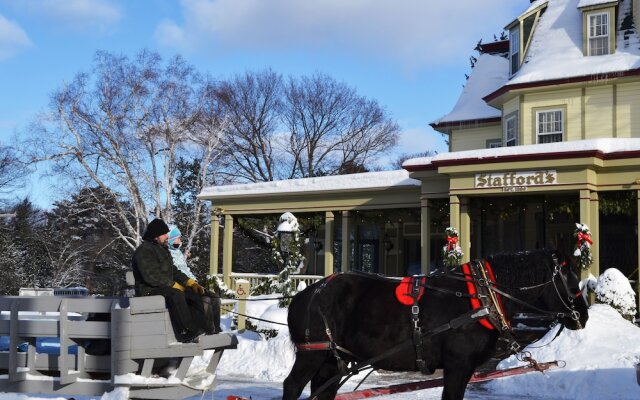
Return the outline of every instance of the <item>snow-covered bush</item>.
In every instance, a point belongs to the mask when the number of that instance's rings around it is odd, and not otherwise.
[[[613,268],[609,268],[602,273],[598,279],[595,291],[596,302],[609,305],[615,309],[627,320],[632,321],[636,313],[636,309],[635,294],[627,278],[617,269]]]
[[[234,299],[235,295],[234,291],[229,288],[224,282],[224,281],[217,276],[209,276],[208,274],[207,278],[209,283],[209,287],[213,287],[218,294],[219,294],[221,298],[230,299]]]

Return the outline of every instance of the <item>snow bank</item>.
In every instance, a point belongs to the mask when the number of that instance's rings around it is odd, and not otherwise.
[[[538,362],[561,360],[566,362],[565,368],[548,371],[546,375],[535,373],[492,381],[486,387],[495,394],[520,396],[524,393],[556,399],[586,399],[591,398],[604,400],[640,399],[640,387],[636,380],[634,364],[640,361],[640,328],[622,318],[620,314],[608,305],[596,304],[589,309],[589,320],[585,329],[576,331],[566,329],[553,341],[549,343],[559,328],[554,329],[538,342],[526,348]],[[511,357],[499,363],[498,368],[508,368],[524,364]]]
[[[567,363],[565,367],[549,371],[545,375],[536,373],[500,379],[488,383],[481,389],[499,397],[515,398],[524,394],[540,398],[565,399],[569,400],[593,398],[601,400],[613,400],[640,399],[640,387],[636,381],[634,364],[640,361],[640,328],[621,317],[619,313],[608,305],[597,304],[590,307],[590,317],[585,329],[577,331],[565,330],[552,342],[558,328],[554,329],[538,342],[527,348],[538,362],[561,360]],[[281,382],[287,375],[295,359],[295,355],[288,331],[285,327],[274,339],[266,341],[256,334],[246,333],[239,335],[239,345],[237,350],[225,352],[218,369],[218,376],[247,378],[251,380]],[[508,368],[525,364],[512,357],[501,362],[497,368]]]

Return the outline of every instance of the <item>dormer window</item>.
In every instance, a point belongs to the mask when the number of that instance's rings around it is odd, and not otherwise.
[[[577,6],[582,11],[583,47],[583,54],[586,56],[596,56],[607,55],[615,53],[616,47],[616,14],[619,10],[619,0],[579,0]]]
[[[610,39],[609,34],[610,30],[609,19],[609,14],[605,11],[600,13],[596,13],[588,14],[587,19],[587,23],[588,27],[587,32],[587,39],[588,55],[593,56],[606,55],[610,53],[609,48],[609,43]]]
[[[509,54],[510,68],[510,75],[514,74],[518,71],[520,64],[520,36],[519,34],[520,30],[518,25],[510,30],[509,38],[510,48]]]

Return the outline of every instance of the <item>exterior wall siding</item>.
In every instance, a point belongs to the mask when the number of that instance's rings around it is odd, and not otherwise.
[[[640,83],[630,83],[628,84],[621,84],[617,86],[616,107],[616,119],[617,137],[629,138],[632,137],[640,137],[640,96],[637,95],[640,93]]]
[[[486,148],[486,141],[491,140],[502,139],[502,130],[501,125],[497,124],[496,125],[460,130],[452,130],[451,139],[451,151],[459,151],[481,149]]]
[[[523,131],[521,135],[522,141],[522,145],[536,144],[537,140],[536,136],[535,115],[536,111],[555,108],[559,108],[565,110],[564,130],[565,130],[564,140],[580,140],[582,128],[582,102],[580,89],[572,89],[568,90],[552,91],[525,95],[521,114]]]
[[[613,106],[614,102],[613,95],[613,85],[604,86],[590,87],[585,89],[585,111],[584,115],[585,121],[585,139],[602,138],[608,138],[615,137],[613,122]]]

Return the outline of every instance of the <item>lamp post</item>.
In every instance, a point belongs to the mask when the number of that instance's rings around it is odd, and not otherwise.
[[[289,255],[291,254],[294,240],[294,232],[299,230],[297,219],[292,213],[288,212],[282,214],[279,220],[279,224],[277,228],[277,232],[280,243],[280,250],[283,256],[285,267],[286,269]]]

